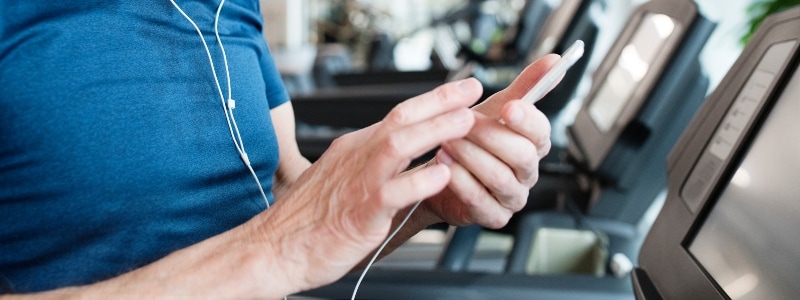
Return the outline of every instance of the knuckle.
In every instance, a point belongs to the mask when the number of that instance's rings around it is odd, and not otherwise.
[[[347,147],[348,143],[349,140],[352,133],[349,133],[336,138],[332,141],[330,146],[328,147],[331,149],[339,149]]]
[[[503,188],[499,189],[495,193],[496,200],[504,207],[515,212],[521,210],[524,206],[528,196],[529,188],[527,185],[522,184],[515,179],[505,181]]]
[[[499,189],[495,194],[498,199],[503,205],[505,207],[509,206],[506,204],[510,202],[515,202],[512,200],[517,198],[519,194],[519,188],[517,187],[507,187],[509,188]]]
[[[550,136],[549,132],[548,134],[542,136],[537,139],[534,143],[537,147],[541,147],[551,143]]]
[[[538,169],[535,169],[533,173],[531,173],[531,175],[528,181],[529,185],[529,187],[533,187],[538,181],[540,176]]]
[[[475,208],[480,207],[483,201],[482,201],[485,197],[486,192],[478,189],[476,189],[469,192],[462,197],[462,201],[464,205],[470,208]]]
[[[446,100],[450,98],[453,94],[448,87],[448,85],[444,85],[446,86],[440,86],[433,90],[433,94],[435,99],[439,100],[441,102],[446,102]]]
[[[518,198],[515,199],[511,201],[507,207],[507,208],[513,212],[518,212],[520,211],[526,206],[529,193],[529,189],[525,188],[523,188],[518,194]]]
[[[500,143],[498,134],[494,134],[489,130],[484,127],[480,126],[475,126],[472,131],[471,136],[473,136],[477,139],[482,143],[486,145],[494,145]]]
[[[505,170],[491,170],[489,179],[487,183],[491,189],[501,191],[507,191],[511,188],[518,184],[516,177],[512,173]]]
[[[538,146],[543,145],[550,142],[551,136],[551,132],[549,123],[545,122],[544,121],[543,125],[539,126],[536,130],[533,136],[532,142],[536,145]]]
[[[392,109],[387,117],[387,121],[391,123],[400,125],[408,123],[411,117],[409,109],[410,109],[406,101],[396,106]]]
[[[543,157],[547,156],[550,152],[552,148],[552,144],[549,139],[548,139],[544,145],[537,147],[537,155],[538,153],[539,157]]]
[[[536,152],[532,151],[527,151],[519,156],[522,169],[527,173],[530,173],[537,169],[539,164],[540,159],[539,152],[542,150],[537,147]]]
[[[523,161],[520,167],[519,172],[519,182],[526,183],[533,181],[538,177],[539,167],[539,159],[538,155],[534,155],[533,153],[528,155],[532,157],[526,157]]]
[[[494,164],[490,165],[488,163],[481,172],[485,175],[481,179],[487,186],[494,187],[501,177],[504,177],[505,166],[502,166],[498,164]]]
[[[485,226],[491,229],[498,229],[502,228],[506,226],[510,218],[511,217],[501,216],[496,216],[489,219],[484,226]]]
[[[473,145],[472,142],[465,139],[460,139],[458,140],[451,141],[452,145],[459,151],[453,151],[453,154],[459,155],[463,158],[467,158],[474,157],[477,151],[477,147]]]
[[[402,138],[398,134],[392,133],[387,136],[385,140],[381,149],[382,153],[390,157],[404,157],[405,155],[403,148],[404,142]]]

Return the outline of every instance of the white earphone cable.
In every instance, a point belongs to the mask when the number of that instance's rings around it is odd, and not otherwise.
[[[222,53],[225,70],[225,75],[227,83],[227,102],[216,72],[211,52],[199,27],[182,9],[174,0],[169,0],[172,4],[187,21],[192,25],[199,36],[206,52],[217,89],[225,115],[229,131],[235,147],[243,162],[258,186],[259,191],[268,209],[270,204],[256,173],[252,167],[248,156],[245,150],[241,136],[232,111],[235,107],[235,102],[232,98],[232,92],[230,76],[227,58],[219,33],[218,28],[219,19],[225,0],[221,0],[215,15],[214,26],[214,31],[217,42],[220,47]]]
[[[181,8],[174,0],[169,0],[185,19],[190,22],[196,31],[200,38],[207,55],[211,69],[225,115],[231,137],[236,149],[248,170],[257,184],[260,193],[268,209],[270,205],[259,179],[252,166],[244,147],[240,132],[233,113],[235,106],[235,101],[232,96],[231,82],[227,57],[218,29],[219,19],[225,0],[221,0],[215,15],[214,26],[214,33],[222,54],[227,84],[227,102],[218,78],[211,53],[211,52],[199,27]],[[399,225],[386,239],[373,256],[362,273],[354,289],[353,294],[351,299],[355,299],[360,285],[368,271],[377,259],[379,255],[393,238],[408,221],[413,213],[421,203],[421,201],[415,204]]]
[[[399,231],[403,228],[410,218],[411,216],[422,202],[423,201],[418,201],[410,210],[402,221],[394,231],[387,237],[383,243],[377,250],[363,271],[358,280],[355,287],[352,295],[351,300],[355,300],[358,290],[365,276],[371,267],[377,259],[379,255]]]
[[[230,77],[229,68],[226,51],[220,37],[218,27],[221,10],[226,0],[221,0],[215,15],[214,26],[214,33],[222,54],[227,84],[228,88],[227,92],[227,111],[230,115],[231,120],[240,148],[246,157],[246,153],[244,150],[243,142],[232,110],[235,108],[235,101],[232,97],[231,81]],[[249,164],[249,158],[244,160]]]

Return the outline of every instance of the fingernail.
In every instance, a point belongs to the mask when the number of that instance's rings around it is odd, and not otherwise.
[[[438,163],[441,164],[448,165],[448,166],[452,165],[454,161],[453,158],[442,149],[440,149],[437,153],[436,158]]]
[[[459,82],[457,85],[458,90],[463,94],[467,95],[471,95],[475,93],[478,88],[479,83],[476,79],[472,78],[468,78]]]

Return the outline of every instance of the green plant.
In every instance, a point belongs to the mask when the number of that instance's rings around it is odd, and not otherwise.
[[[747,12],[750,18],[748,22],[748,32],[742,37],[741,41],[744,45],[750,40],[752,36],[764,20],[764,19],[770,15],[795,6],[800,5],[800,0],[758,0],[749,6]]]

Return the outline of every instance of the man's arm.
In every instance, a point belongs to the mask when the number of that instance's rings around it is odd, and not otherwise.
[[[270,110],[271,117],[276,134],[279,146],[279,153],[280,161],[274,178],[273,189],[273,193],[276,199],[281,199],[289,188],[311,164],[306,158],[301,155],[296,139],[295,126],[295,121],[292,103],[287,102]]]
[[[262,298],[273,299],[332,282],[348,272],[386,237],[396,213],[415,202],[440,192],[450,180],[450,170],[444,166],[432,166],[410,174],[401,173],[414,158],[449,140],[462,138],[468,134],[475,121],[474,114],[467,108],[481,96],[476,81],[471,81],[448,84],[398,105],[379,123],[337,139],[323,157],[299,176],[273,207],[238,227],[182,250],[177,251],[149,265],[112,279],[85,286],[68,288],[32,295],[8,295],[9,299],[30,297],[87,298],[129,297],[134,298],[158,297],[217,298]]]
[[[477,224],[491,228],[499,228],[507,224],[512,215],[526,205],[529,189],[538,181],[538,161],[550,151],[550,124],[546,116],[533,106],[518,101],[557,61],[558,55],[547,55],[527,67],[509,87],[493,95],[472,109],[476,115],[476,123],[465,138],[445,142],[435,158],[424,165],[407,172],[412,173],[437,164],[447,165],[451,172],[451,179],[446,189],[423,202],[404,226],[390,242],[380,255],[386,256],[420,231],[433,224],[444,222],[453,225]],[[397,213],[392,228],[396,228],[412,208],[408,207]],[[371,257],[366,257],[358,266],[363,268]]]
[[[218,298],[258,298],[275,299],[296,291],[290,276],[286,276],[288,268],[282,265],[278,257],[267,255],[272,247],[268,241],[258,238],[257,222],[251,222],[184,249],[177,251],[154,263],[112,279],[85,286],[65,288],[41,293],[22,295],[4,295],[2,299],[29,299],[65,298],[88,299],[128,298],[189,297]]]

